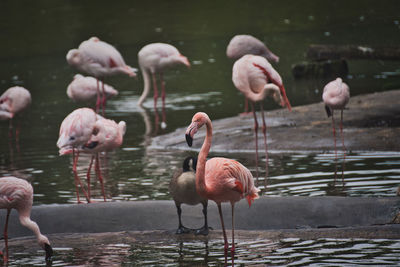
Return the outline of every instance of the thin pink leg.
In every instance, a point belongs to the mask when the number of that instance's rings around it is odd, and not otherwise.
[[[267,130],[266,124],[263,107],[262,103],[260,101],[260,105],[262,117],[262,123],[263,121],[262,129],[264,140],[265,153],[266,161],[266,169],[265,182],[265,186],[266,186],[268,174],[269,159],[268,155],[267,138],[266,132]]]
[[[79,194],[79,190],[78,185],[81,187],[82,191],[83,192],[88,203],[90,203],[90,200],[79,177],[77,171],[77,164],[79,156],[79,152],[78,150],[75,156],[75,150],[73,147],[73,170],[75,181],[76,190],[77,196],[77,201],[79,204],[83,202],[80,201]]]
[[[231,254],[232,266],[234,266],[235,247],[234,230],[234,205],[235,204],[231,203],[232,213],[232,237]]]
[[[256,158],[256,181],[258,186],[258,179],[259,174],[258,171],[258,158],[259,160],[258,153],[258,123],[255,110],[254,103],[251,103],[252,110],[254,119],[254,124],[255,140]]]
[[[342,183],[344,186],[344,170],[345,166],[346,152],[346,148],[344,143],[343,126],[343,110],[341,110],[341,116],[340,127],[340,131],[342,142],[343,155],[342,172]]]
[[[162,108],[162,128],[166,126],[166,119],[165,102],[166,93],[165,90],[165,81],[163,79],[163,75],[164,74],[160,73],[161,86],[161,90]]]
[[[97,175],[101,185],[101,189],[104,201],[106,202],[106,199],[104,187],[104,183],[103,178],[101,172],[99,159],[99,155],[97,152],[96,158],[95,167]]]
[[[91,174],[91,170],[94,158],[94,156],[92,156],[91,159],[88,169],[87,173],[86,177],[87,175],[87,179],[88,195],[90,201],[91,198],[91,188],[90,190],[91,184],[91,176],[90,178]]]
[[[100,83],[99,79],[97,79],[97,93],[96,108],[96,113],[100,112],[99,111],[101,101],[100,96],[100,87],[99,83]]]
[[[334,178],[336,183],[337,175],[337,155],[336,138],[336,133],[334,117],[334,112],[332,109],[332,128],[334,141],[335,157],[335,176]]]
[[[5,263],[8,262],[9,255],[8,250],[8,225],[9,217],[11,210],[12,209],[7,209],[6,221],[4,229],[4,234],[3,232],[5,243],[5,255],[3,255],[3,260]]]
[[[248,98],[245,97],[244,110],[244,112],[239,114],[239,116],[244,116],[249,115],[250,112],[248,112],[248,102],[249,102]]]
[[[222,230],[223,230],[224,244],[224,250],[225,262],[225,266],[227,266],[227,257],[228,247],[229,249],[226,233],[223,218],[221,206],[221,203],[217,203],[219,213],[221,222]]]
[[[154,93],[153,100],[154,98],[154,103],[155,121],[155,131],[157,134],[158,130],[159,118],[157,107],[158,95],[158,90],[157,85],[156,78],[155,74],[152,73],[153,87]]]
[[[107,100],[106,96],[105,91],[104,81],[100,82],[102,83],[102,113],[103,117],[105,113],[105,108]]]

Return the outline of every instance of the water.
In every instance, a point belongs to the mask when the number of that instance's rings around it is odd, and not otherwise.
[[[35,186],[34,205],[76,203],[70,156],[59,157],[56,145],[59,126],[66,115],[82,105],[69,100],[66,95],[67,86],[76,72],[66,63],[65,56],[69,49],[77,47],[81,41],[96,36],[116,46],[129,64],[137,68],[137,52],[146,44],[152,42],[166,42],[175,45],[192,63],[191,69],[179,67],[164,73],[167,84],[167,129],[155,129],[151,96],[145,101],[146,110],[141,110],[135,105],[142,90],[142,76],[133,79],[122,76],[108,78],[106,82],[118,89],[120,94],[108,103],[106,114],[110,119],[127,121],[127,130],[123,147],[102,157],[102,167],[108,201],[130,201],[154,199],[171,199],[168,193],[168,183],[173,172],[190,153],[175,151],[151,151],[147,148],[152,136],[163,134],[188,125],[193,114],[200,110],[205,111],[214,119],[234,116],[243,111],[243,98],[233,86],[231,79],[232,62],[225,57],[226,46],[233,35],[240,33],[249,33],[266,42],[269,48],[280,57],[280,62],[274,66],[282,76],[288,96],[293,106],[320,102],[322,88],[332,77],[295,80],[291,72],[291,66],[304,60],[304,54],[309,44],[396,45],[400,43],[400,27],[397,1],[385,1],[378,5],[373,1],[364,1],[362,7],[358,1],[230,1],[229,3],[208,1],[120,1],[112,4],[108,1],[88,1],[82,2],[41,0],[32,2],[7,0],[0,3],[0,49],[0,93],[15,85],[24,86],[32,92],[33,102],[29,110],[14,121],[14,127],[20,127],[21,133],[18,142],[9,136],[8,122],[0,122],[0,176],[13,175],[28,179]],[[328,195],[383,197],[395,195],[400,179],[400,154],[395,152],[376,152],[347,155],[344,173],[344,184],[341,180],[341,162],[338,163],[338,179],[334,179],[335,162],[333,154],[295,154],[271,155],[268,181],[260,180],[261,193],[271,196],[299,195],[303,196]],[[274,265],[285,264],[310,264],[317,260],[329,265],[338,265],[370,263],[389,265],[398,259],[399,240],[378,240],[309,240],[309,246],[316,245],[327,253],[312,254],[307,247],[298,251],[303,241],[281,242],[279,248],[255,253],[263,263]],[[80,265],[86,257],[94,265],[110,254],[117,255],[110,260],[141,265],[147,251],[157,248],[162,263],[175,265],[180,259],[176,244],[108,244],[100,256],[86,247],[59,249],[62,260],[53,265]],[[349,74],[345,79],[354,95],[400,88],[400,67],[397,61],[367,60],[350,60]],[[183,246],[183,262],[217,265],[221,258],[221,241],[209,241],[207,251],[205,243],[195,242]],[[16,264],[43,265],[42,252],[21,253],[14,255]],[[248,259],[246,255],[252,245],[239,242],[238,262],[256,264],[258,259]],[[229,154],[255,173],[254,156],[249,154]],[[84,179],[89,158],[81,156],[79,174]],[[93,197],[101,199],[99,184],[93,180]],[[368,254],[350,244],[371,247]],[[266,101],[269,110],[278,107],[270,101]]]
[[[378,266],[399,266],[400,240],[386,239],[347,239],[321,238],[313,240],[294,238],[287,238],[273,242],[261,239],[247,240],[237,240],[236,247],[235,266],[354,266],[367,265]],[[89,245],[81,244],[76,244],[72,247],[59,247],[54,249],[58,257],[53,261],[52,266],[221,266],[224,262],[223,240],[183,241],[176,240],[145,242],[141,241],[117,243],[113,242],[109,243],[95,238]],[[9,266],[43,266],[43,256],[41,251],[27,251],[15,245]],[[90,248],[95,245],[95,250]]]

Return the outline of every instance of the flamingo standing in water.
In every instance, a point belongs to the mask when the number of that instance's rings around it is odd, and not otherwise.
[[[30,183],[25,180],[10,176],[6,177],[0,178],[0,209],[6,209],[7,211],[4,233],[5,247],[5,254],[3,257],[4,262],[8,262],[8,222],[11,209],[16,209],[19,215],[19,220],[21,224],[30,230],[35,234],[38,243],[46,252],[45,260],[50,261],[53,254],[53,250],[47,237],[41,234],[39,227],[35,222],[30,219],[33,200],[33,189]]]
[[[328,83],[324,88],[322,97],[328,117],[332,116],[332,127],[334,140],[335,154],[335,160],[337,160],[336,138],[336,134],[334,116],[334,110],[340,110],[341,112],[340,129],[340,133],[342,141],[342,146],[344,155],[343,164],[344,168],[344,163],[346,156],[346,149],[344,144],[343,127],[343,111],[348,102],[350,98],[350,92],[349,87],[341,78],[337,78],[337,79]],[[344,171],[342,167],[342,183],[344,179]],[[335,179],[336,177],[336,170],[335,172]]]
[[[132,77],[136,76],[135,69],[127,65],[119,52],[111,45],[102,41],[96,37],[91,37],[91,38],[81,43],[77,49],[73,49],[68,52],[66,58],[68,63],[78,69],[78,70],[93,76],[97,78],[97,95],[96,112],[102,104],[103,116],[106,102],[106,98],[104,82],[102,84],[102,98],[100,101],[100,79],[104,79],[104,77],[116,74],[126,74]]]
[[[174,65],[183,64],[190,68],[190,64],[187,58],[180,53],[177,48],[169,44],[161,43],[152,43],[143,47],[138,53],[138,57],[139,65],[143,75],[144,83],[144,87],[143,92],[138,101],[138,105],[142,106],[144,101],[149,93],[151,85],[151,79],[152,79],[154,94],[154,106],[156,117],[156,126],[158,123],[157,105],[158,95],[157,82],[156,75],[158,74],[160,78],[161,88],[162,110],[162,128],[166,128],[165,101],[165,83],[163,79],[163,73],[166,68],[174,66]]]
[[[258,55],[264,57],[269,61],[279,63],[279,57],[272,53],[266,45],[258,39],[250,35],[235,35],[228,44],[226,52],[228,58],[234,59],[236,60],[247,54]],[[248,114],[248,100],[245,96],[245,110],[244,114]]]
[[[78,203],[81,203],[79,195],[78,184],[81,188],[88,202],[90,202],[89,196],[86,192],[79,177],[77,173],[77,164],[79,156],[79,148],[85,145],[92,135],[95,122],[100,118],[92,109],[88,108],[80,108],[75,110],[66,117],[61,124],[59,134],[59,138],[57,142],[57,147],[58,145],[60,155],[70,154],[72,151],[73,159],[73,170],[74,174],[77,198]]]
[[[74,77],[72,82],[68,85],[67,89],[67,93],[68,97],[75,101],[86,102],[90,101],[95,100],[98,94],[98,81],[96,78],[89,76],[86,77],[77,73]],[[107,99],[119,94],[118,91],[108,84],[103,84],[100,80],[100,87],[104,87],[104,92]],[[103,91],[100,91],[101,97],[103,97]]]
[[[8,89],[0,96],[0,120],[5,120],[10,119],[10,132],[9,134],[11,139],[12,133],[12,120],[15,115],[16,114],[26,109],[31,103],[31,95],[28,90],[24,88],[19,86],[15,86]],[[18,142],[19,131],[19,127],[17,127],[16,134],[16,139]]]
[[[258,180],[258,124],[254,104],[259,101],[261,110],[263,124],[262,126],[262,130],[264,138],[264,142],[266,161],[266,176],[268,176],[268,159],[266,133],[266,126],[262,102],[267,96],[271,96],[274,100],[282,106],[288,108],[291,112],[291,106],[286,94],[281,78],[279,74],[264,57],[252,55],[246,55],[236,61],[233,67],[232,78],[233,82],[237,89],[243,93],[246,98],[250,99],[255,124],[254,128],[255,136],[257,180]]]
[[[208,200],[200,196],[196,191],[196,174],[195,174],[197,163],[197,158],[193,157],[187,157],[183,163],[182,169],[175,173],[169,184],[169,190],[174,200],[177,210],[179,222],[178,228],[176,232],[178,234],[187,233],[191,230],[183,226],[181,219],[181,204],[196,205],[200,203],[203,205],[204,226],[194,232],[197,234],[208,235],[209,229],[207,219],[207,212]]]
[[[196,172],[196,188],[199,195],[205,198],[215,201],[218,207],[224,238],[224,245],[225,265],[227,265],[227,261],[228,243],[224,225],[223,217],[221,207],[221,202],[230,202],[232,211],[232,244],[231,251],[232,267],[234,264],[234,254],[235,250],[234,237],[234,204],[246,196],[250,207],[253,200],[259,197],[258,193],[260,190],[254,186],[253,176],[247,168],[235,160],[219,157],[212,158],[209,160],[206,159],[211,146],[212,136],[212,124],[210,119],[206,113],[198,112],[193,116],[192,121],[186,131],[186,140],[189,146],[192,146],[193,138],[197,131],[204,125],[206,125],[206,136],[198,156]]]

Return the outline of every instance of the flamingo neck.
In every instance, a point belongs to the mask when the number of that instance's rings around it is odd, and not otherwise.
[[[150,74],[148,70],[146,68],[142,67],[141,66],[142,75],[143,73],[144,84],[144,88],[142,94],[139,99],[138,104],[139,106],[143,106],[143,103],[150,91],[151,81]]]
[[[19,218],[21,224],[33,232],[37,239],[40,244],[44,236],[41,234],[40,229],[36,222],[32,221],[29,217],[29,216],[24,215],[20,215]]]
[[[251,90],[247,90],[245,96],[246,94],[246,97],[254,102],[264,101],[265,97],[270,95],[272,96],[276,95],[280,96],[280,91],[278,87],[275,84],[271,83],[267,83],[264,87],[260,92],[256,93]]]
[[[205,172],[207,157],[211,146],[212,140],[212,125],[210,120],[209,119],[206,123],[206,130],[207,128],[206,136],[198,156],[198,159],[196,171],[196,188],[199,194],[203,196],[207,194],[208,190],[205,179]]]

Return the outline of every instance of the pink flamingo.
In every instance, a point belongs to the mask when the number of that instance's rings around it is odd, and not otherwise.
[[[205,139],[198,156],[198,161],[196,171],[196,188],[199,195],[205,198],[215,201],[218,207],[224,238],[224,243],[225,265],[227,265],[227,259],[228,243],[225,230],[221,206],[221,202],[230,202],[232,211],[232,245],[231,249],[232,267],[234,264],[234,254],[235,250],[234,237],[234,206],[236,202],[246,197],[250,207],[253,200],[258,198],[259,189],[254,186],[253,176],[249,170],[237,161],[230,159],[219,157],[212,158],[209,160],[206,159],[211,146],[212,136],[212,124],[207,114],[202,112],[198,112],[193,116],[192,121],[186,131],[186,140],[189,146],[192,146],[193,138],[199,128],[205,125],[207,130]]]
[[[235,35],[228,44],[226,52],[228,58],[234,59],[236,60],[247,54],[258,55],[266,58],[267,60],[278,63],[280,58],[273,53],[272,53],[266,45],[258,39],[250,35]],[[248,114],[248,100],[245,96],[245,110],[244,114]]]
[[[328,83],[324,88],[322,97],[328,117],[332,116],[332,125],[334,141],[335,153],[335,160],[337,160],[336,138],[336,134],[334,116],[334,110],[341,110],[340,133],[342,141],[343,154],[344,152],[343,166],[344,168],[344,163],[346,156],[346,148],[344,144],[343,127],[343,111],[348,102],[350,98],[350,93],[349,86],[343,82],[341,78],[337,78],[337,79]],[[344,179],[344,171],[342,167],[342,182]],[[335,172],[335,180],[336,178],[336,170]]]
[[[102,41],[96,37],[91,37],[91,38],[81,43],[77,49],[73,49],[68,52],[66,58],[68,63],[83,72],[98,78],[97,89],[97,96],[96,110],[97,112],[101,103],[104,116],[104,109],[106,102],[106,97],[104,83],[102,83],[102,100],[100,100],[100,85],[99,79],[102,79],[106,76],[117,74],[126,74],[132,77],[136,76],[135,69],[127,65],[119,52],[111,45]]]
[[[197,234],[208,235],[209,229],[207,219],[207,212],[208,200],[205,198],[200,196],[196,191],[196,174],[195,174],[197,163],[197,157],[187,157],[183,162],[182,169],[176,172],[173,176],[170,182],[169,186],[169,190],[174,200],[177,209],[179,224],[176,234],[189,233],[191,229],[184,227],[181,220],[181,204],[194,205],[201,203],[203,206],[204,226],[194,232]]]
[[[178,64],[183,64],[190,68],[190,64],[187,58],[180,53],[177,48],[169,44],[161,43],[152,43],[143,47],[138,53],[138,57],[139,65],[143,75],[144,83],[144,90],[138,101],[138,106],[143,106],[143,103],[149,93],[152,78],[154,94],[154,107],[156,115],[156,125],[158,124],[157,103],[158,97],[158,93],[156,77],[157,73],[159,75],[161,84],[162,113],[162,128],[166,128],[165,101],[165,83],[163,79],[163,72],[167,67],[171,67]]]
[[[31,95],[28,90],[24,88],[19,86],[15,86],[8,89],[0,96],[0,120],[5,120],[10,119],[10,130],[9,135],[11,139],[12,133],[12,119],[17,113],[21,112],[27,108],[31,103]],[[19,131],[19,127],[17,127],[16,134],[16,139],[18,142]]]
[[[8,222],[11,209],[16,209],[19,215],[19,222],[34,233],[41,248],[45,249],[46,255],[45,257],[46,261],[50,261],[53,254],[53,250],[47,237],[41,234],[39,227],[35,222],[30,219],[33,200],[33,189],[30,183],[25,180],[11,176],[0,178],[0,209],[6,209],[7,211],[4,233],[5,245],[5,255],[3,255],[4,262],[8,262]]]
[[[92,109],[88,108],[80,108],[75,110],[66,117],[61,124],[59,134],[59,138],[57,142],[57,145],[59,149],[59,154],[62,155],[70,154],[72,151],[73,159],[73,169],[75,180],[77,199],[78,203],[80,203],[78,184],[81,188],[88,202],[90,202],[89,196],[86,192],[79,177],[77,173],[77,164],[79,156],[80,148],[86,144],[91,137],[93,130],[95,122],[100,118]]]
[[[92,163],[93,163],[94,155],[96,156],[95,165],[95,170],[98,178],[100,182],[104,201],[106,201],[106,199],[103,180],[100,168],[99,153],[102,152],[107,152],[121,146],[123,141],[123,137],[126,131],[126,124],[124,121],[120,121],[118,124],[114,121],[100,117],[94,124],[93,128],[92,133],[89,139],[79,150],[85,153],[89,153],[93,155],[91,160],[87,174],[88,181],[89,195],[90,200],[90,174]]]
[[[89,76],[86,77],[79,74],[75,74],[73,81],[69,85],[67,89],[67,93],[68,97],[75,101],[88,102],[96,99],[98,92],[98,81],[96,78]],[[105,88],[104,89],[105,96],[107,99],[119,94],[118,91],[108,84],[103,84],[100,80],[100,86]],[[103,91],[99,92],[103,98]]]
[[[258,180],[258,124],[254,105],[255,101],[260,103],[263,124],[262,126],[262,130],[264,138],[264,143],[266,159],[266,176],[268,176],[268,157],[267,150],[266,127],[262,101],[264,100],[266,96],[270,96],[278,103],[282,106],[288,108],[291,112],[291,106],[286,94],[281,78],[279,74],[264,57],[252,55],[246,55],[236,61],[233,67],[232,78],[233,82],[237,89],[243,93],[246,98],[250,99],[255,125],[254,127],[255,135],[257,182]]]

